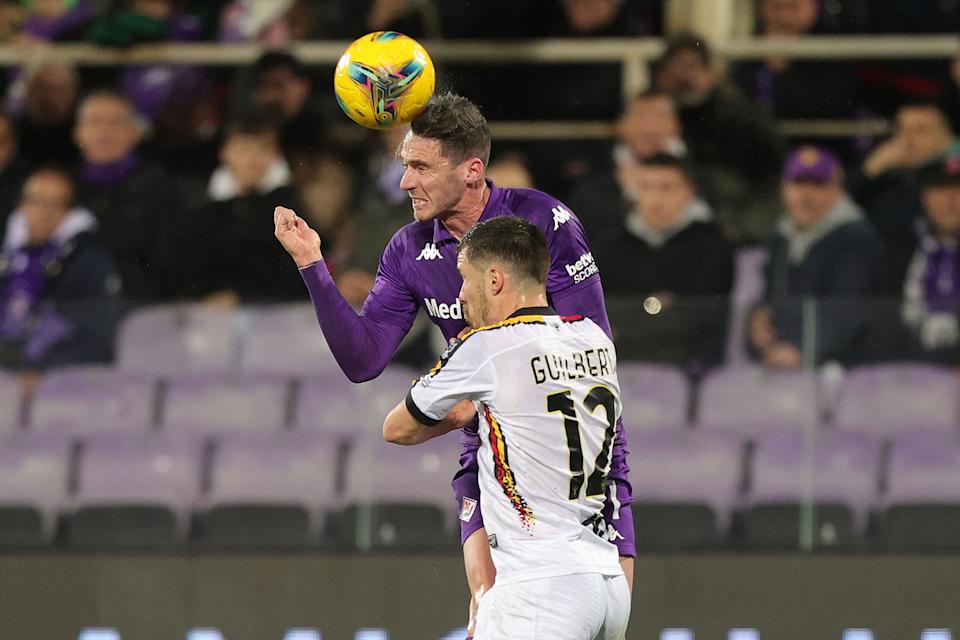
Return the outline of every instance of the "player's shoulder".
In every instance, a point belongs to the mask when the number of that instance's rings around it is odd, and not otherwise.
[[[573,214],[570,208],[554,196],[538,190],[529,188],[499,188],[504,215],[513,215],[525,218],[542,227],[549,225],[552,229],[555,217],[569,219]]]
[[[420,252],[425,244],[433,241],[434,233],[434,222],[423,222],[413,221],[399,228],[393,235],[383,253],[401,256],[412,251]]]

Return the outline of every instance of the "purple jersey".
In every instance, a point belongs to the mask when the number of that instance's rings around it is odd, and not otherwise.
[[[374,286],[358,316],[339,294],[323,262],[304,267],[301,272],[310,292],[321,328],[336,360],[349,378],[357,382],[374,378],[385,368],[399,344],[412,325],[421,306],[447,339],[454,337],[466,326],[459,301],[462,279],[456,268],[458,242],[439,220],[409,223],[396,232],[383,253]],[[490,195],[480,220],[505,215],[527,218],[544,233],[552,259],[547,280],[547,292],[550,305],[561,315],[586,315],[610,335],[599,274],[580,222],[564,204],[544,193],[529,189],[498,188],[489,180]],[[625,436],[620,425],[615,443],[610,478],[615,482],[611,497],[614,526],[623,536],[618,542],[622,555],[635,555],[632,522],[628,506],[632,500],[627,474]],[[476,448],[478,438],[475,430],[463,436],[465,446]],[[620,513],[620,505],[628,507]]]

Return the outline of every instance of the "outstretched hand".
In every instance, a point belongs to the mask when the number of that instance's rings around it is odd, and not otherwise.
[[[294,260],[298,267],[303,267],[322,260],[322,254],[320,249],[321,241],[318,233],[314,230],[292,210],[278,205],[274,210],[275,236]]]

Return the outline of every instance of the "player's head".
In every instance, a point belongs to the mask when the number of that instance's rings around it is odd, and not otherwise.
[[[629,173],[629,177],[624,184],[628,193],[636,201],[638,212],[649,226],[658,230],[665,230],[671,228],[679,221],[684,210],[695,199],[696,190],[685,161],[677,156],[665,153],[658,153],[641,160],[636,170]]]
[[[25,219],[30,243],[36,245],[43,244],[49,241],[73,206],[75,194],[75,186],[72,176],[64,169],[52,166],[45,166],[35,170],[25,182],[21,194],[20,207]]]
[[[253,112],[241,116],[231,123],[227,130],[226,138],[220,152],[220,159],[242,190],[251,189],[262,183],[270,168],[280,156],[277,127],[269,118],[265,118],[262,113]]]
[[[546,281],[550,260],[549,251],[543,234],[535,225],[520,217],[502,216],[482,221],[470,229],[461,241],[456,266],[464,280],[459,296],[467,323],[473,328],[501,321],[519,308],[527,306],[541,306],[546,304]]]
[[[74,138],[85,159],[94,164],[106,164],[122,159],[137,146],[146,132],[147,125],[137,114],[129,100],[117,92],[108,90],[100,90],[86,96],[78,106]]]
[[[425,221],[470,209],[473,203],[480,200],[484,185],[485,168],[489,161],[491,141],[488,123],[476,105],[461,96],[447,93],[435,95],[420,114],[411,122],[411,127],[401,144],[399,155],[406,169],[399,185],[407,191],[412,201],[414,217],[417,221]]]

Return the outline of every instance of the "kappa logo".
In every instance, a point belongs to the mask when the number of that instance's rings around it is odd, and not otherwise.
[[[435,244],[429,242],[424,245],[422,250],[416,259],[416,261],[426,260],[443,259],[441,252],[437,248]]]
[[[554,226],[554,231],[558,230],[559,226],[568,222],[572,214],[562,206],[558,205],[552,209]]]
[[[459,519],[464,522],[469,522],[476,510],[477,506],[477,501],[468,497],[464,497],[462,500],[462,504]]]

